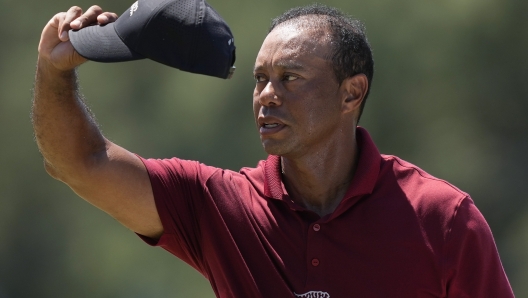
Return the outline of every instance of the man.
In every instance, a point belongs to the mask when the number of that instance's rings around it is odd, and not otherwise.
[[[175,158],[164,160],[143,159],[105,139],[82,101],[77,88],[74,69],[86,60],[74,50],[68,38],[68,28],[79,29],[93,23],[108,24],[118,17],[95,6],[84,13],[77,7],[56,15],[44,29],[40,43],[33,112],[35,135],[49,174],[66,183],[80,196],[111,215],[152,245],[159,245],[188,263],[207,277],[218,297],[513,297],[488,226],[468,195],[449,184],[394,156],[380,155],[366,130],[357,126],[372,81],[373,65],[371,51],[360,23],[349,19],[335,9],[316,5],[290,10],[274,20],[255,61],[254,115],[264,149],[270,156],[255,168],[244,168],[238,173]]]

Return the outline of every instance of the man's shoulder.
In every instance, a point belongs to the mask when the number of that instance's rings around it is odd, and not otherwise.
[[[260,160],[255,167],[245,167],[241,168],[239,172],[241,175],[250,176],[258,176],[262,178],[265,177],[262,175],[264,175],[266,160]]]
[[[436,177],[423,170],[419,167],[396,156],[390,155],[382,155],[382,161],[380,169],[380,178],[378,181],[378,188],[387,190],[398,191],[416,208],[439,208],[443,210],[451,210],[460,204],[463,199],[471,200],[469,194],[461,190],[445,180]]]
[[[241,168],[239,172],[234,175],[239,179],[243,181],[247,181],[255,187],[263,192],[266,178],[266,160],[262,160],[258,162],[257,167],[245,167]]]
[[[266,161],[259,161],[256,167],[242,167],[239,171],[221,168],[216,168],[200,164],[200,167],[212,169],[214,170],[208,170],[209,174],[204,182],[204,186],[209,189],[213,188],[218,189],[231,189],[235,190],[240,194],[246,194],[239,197],[244,197],[249,196],[249,193],[254,193],[255,191],[263,196],[266,178],[265,177],[265,165]]]
[[[205,188],[217,188],[221,189],[234,188],[245,189],[248,187],[255,189],[260,193],[264,193],[265,175],[265,170],[266,160],[259,161],[255,168],[245,167],[237,171],[206,165],[197,161],[176,158],[164,159],[145,159],[140,157],[146,167],[151,180],[155,182],[159,180],[161,186],[173,185],[192,184]]]

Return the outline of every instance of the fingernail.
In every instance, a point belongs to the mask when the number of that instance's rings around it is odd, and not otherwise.
[[[60,35],[60,39],[62,40],[66,40],[67,38],[67,31],[63,31]]]
[[[70,25],[70,26],[74,26],[76,27],[81,25],[81,22],[77,20],[75,20],[71,22]]]

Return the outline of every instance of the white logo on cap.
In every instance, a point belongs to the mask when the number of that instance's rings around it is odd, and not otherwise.
[[[234,42],[234,38],[232,38],[228,40],[228,45],[232,45],[230,44]]]
[[[133,4],[132,5],[130,9],[130,16],[132,16],[134,12],[138,9],[138,1],[137,1]]]

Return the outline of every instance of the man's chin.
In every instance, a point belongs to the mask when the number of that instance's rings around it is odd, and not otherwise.
[[[280,142],[276,140],[272,140],[266,139],[268,140],[262,140],[262,145],[266,153],[270,155],[277,155],[281,156],[287,154],[289,150],[288,150],[283,142]]]

